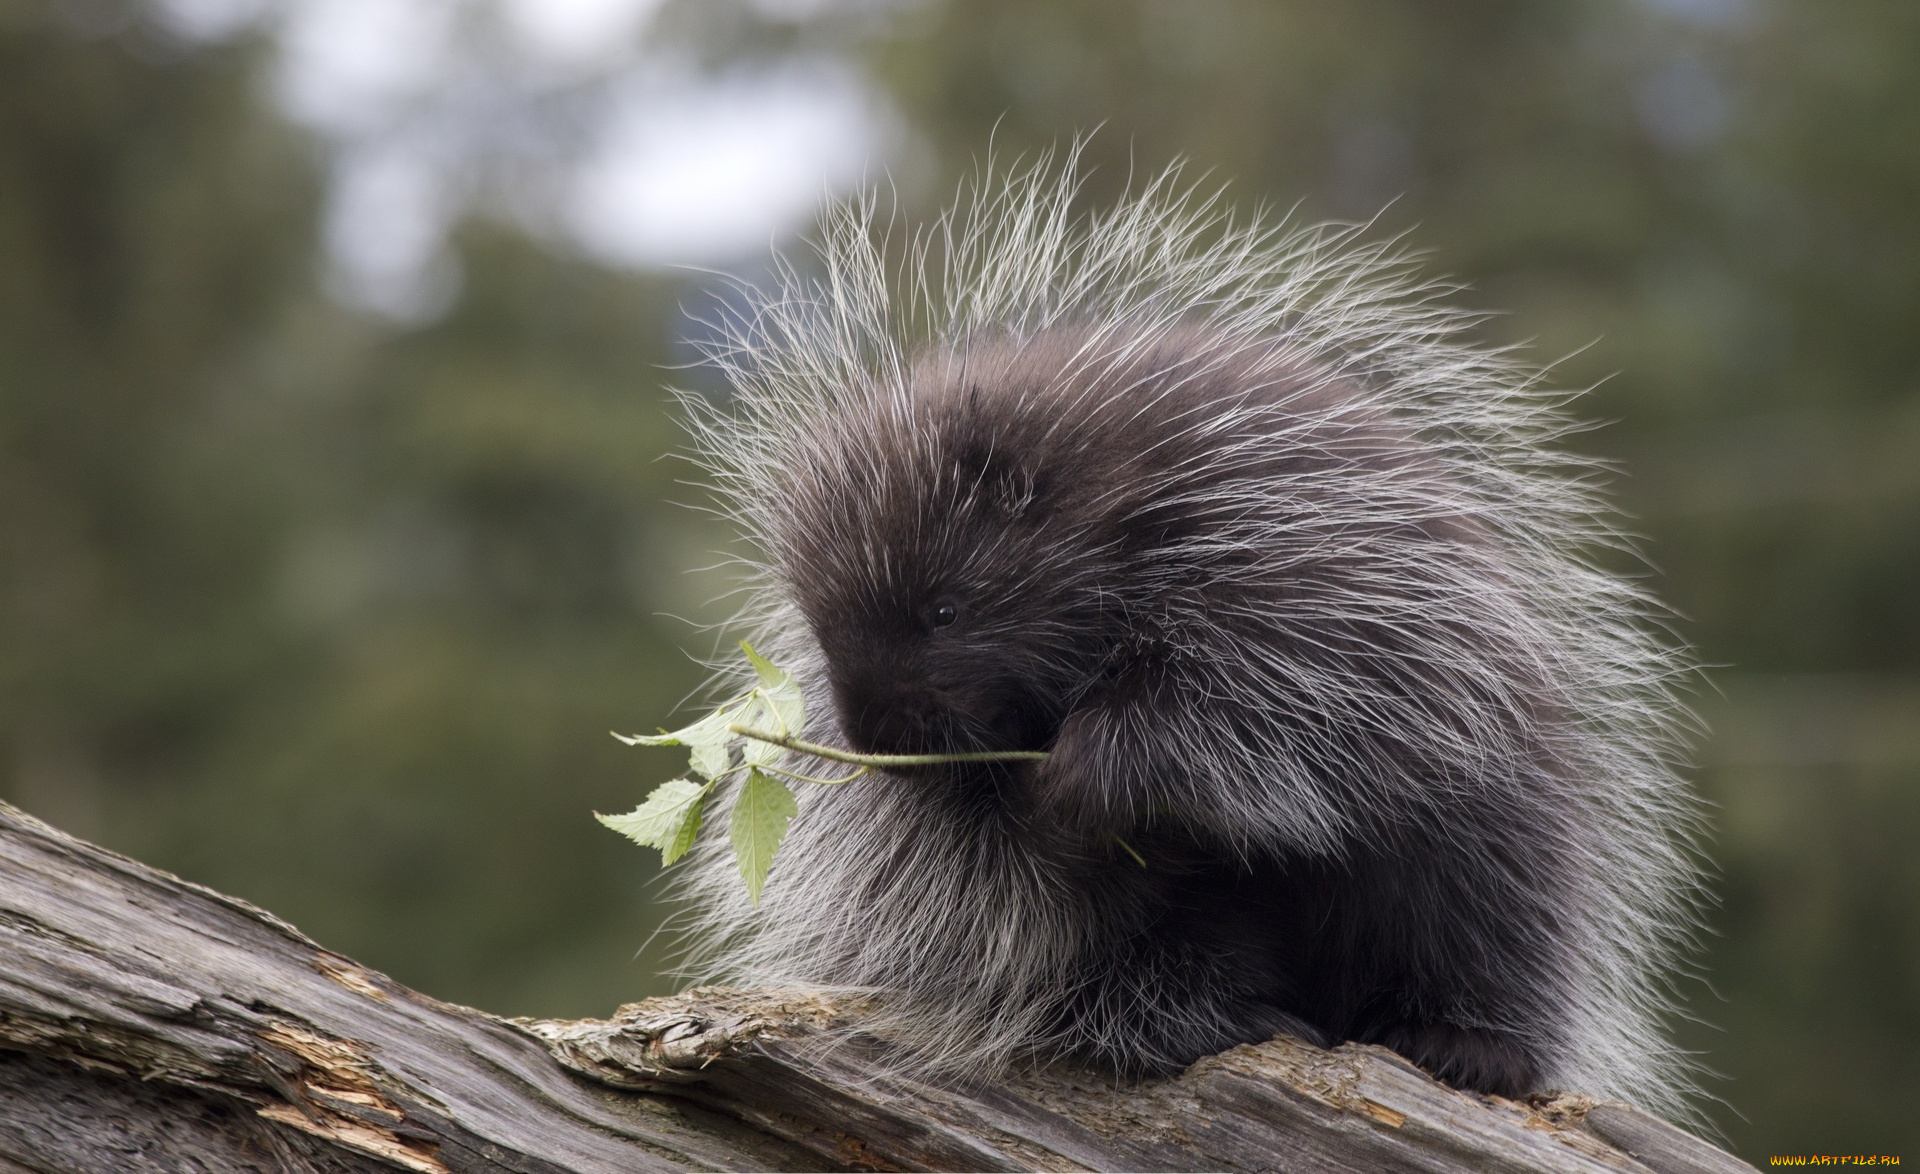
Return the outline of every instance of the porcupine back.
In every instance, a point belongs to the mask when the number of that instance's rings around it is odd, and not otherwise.
[[[704,836],[683,878],[695,970],[734,981],[883,991],[868,1029],[900,1046],[904,1064],[983,1075],[1025,1056],[1075,1052],[1147,1072],[1299,1022],[1247,1020],[1244,995],[1281,953],[1399,951],[1499,988],[1498,1011],[1440,1006],[1434,1014],[1510,1034],[1539,1058],[1538,1081],[1684,1114],[1688,1067],[1663,1034],[1701,904],[1696,807],[1674,772],[1686,716],[1672,690],[1688,669],[1642,588],[1596,563],[1596,552],[1624,548],[1594,487],[1596,466],[1559,451],[1565,400],[1508,355],[1462,341],[1471,318],[1440,305],[1388,243],[1362,243],[1354,230],[1238,224],[1169,173],[1106,213],[1076,218],[1072,162],[990,180],[913,245],[896,273],[873,196],[835,209],[820,239],[818,277],[783,266],[711,354],[733,386],[729,405],[688,399],[703,462],[758,554],[742,628],[803,682],[817,740],[872,750],[1039,748],[1081,765],[1069,789],[1024,766],[808,788],[757,909],[746,900],[720,836]],[[1325,905],[1317,875],[1357,919],[1242,935],[1232,906],[1258,877]],[[948,587],[965,595],[973,622],[963,666],[886,618]],[[1302,990],[1328,1023],[1364,1022],[1349,992]],[[919,707],[872,702],[874,675],[937,695]],[[1352,895],[1370,862],[1392,861],[1393,890]],[[1202,927],[1165,946],[1169,918]]]

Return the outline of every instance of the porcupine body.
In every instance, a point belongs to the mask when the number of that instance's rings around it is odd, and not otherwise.
[[[723,844],[697,847],[689,878],[700,965],[731,979],[881,991],[874,1030],[916,1065],[981,1074],[1027,1056],[1082,1055],[1131,1073],[1167,1072],[1225,1047],[1288,1032],[1318,1043],[1380,1042],[1458,1086],[1505,1094],[1562,1086],[1678,1112],[1687,1078],[1663,1031],[1670,979],[1697,919],[1696,809],[1675,774],[1681,663],[1640,588],[1591,561],[1614,537],[1586,465],[1555,449],[1567,421],[1534,372],[1459,338],[1469,320],[1438,305],[1385,245],[1357,245],[1353,232],[1237,225],[1167,176],[1103,215],[1074,217],[1072,171],[1041,167],[975,193],[890,270],[872,199],[840,208],[822,238],[823,277],[786,269],[714,353],[733,384],[732,404],[695,412],[705,461],[761,555],[749,627],[806,688],[813,737],[870,753],[1045,750],[1045,762],[937,767],[809,788],[757,908],[747,903]]]

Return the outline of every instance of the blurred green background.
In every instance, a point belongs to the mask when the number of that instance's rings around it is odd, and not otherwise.
[[[1094,127],[1092,198],[1181,154],[1230,183],[1234,201],[1402,229],[1489,309],[1488,339],[1529,342],[1609,425],[1576,441],[1622,463],[1619,491],[1710,674],[1696,782],[1717,807],[1721,905],[1685,1039],[1718,1074],[1709,1110],[1741,1153],[1920,1153],[1920,51],[1920,7],[1909,0],[1465,0],[1458,2],[681,0],[154,0],[0,0],[0,796],[79,834],[268,907],[334,947],[435,995],[508,1014],[589,1015],[664,989],[649,858],[592,823],[590,810],[626,810],[674,761],[620,748],[605,731],[659,725],[697,684],[724,576],[703,569],[728,537],[695,511],[665,385],[701,386],[684,341],[723,286],[677,260],[755,274],[770,238],[792,239],[821,189],[886,175],[912,209],[933,209],[987,151],[1030,152]]]

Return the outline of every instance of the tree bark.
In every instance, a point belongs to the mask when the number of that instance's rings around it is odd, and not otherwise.
[[[1637,1109],[1566,1093],[1516,1102],[1451,1091],[1384,1049],[1351,1045],[1324,1052],[1285,1037],[1204,1059],[1176,1079],[1130,1084],[1068,1066],[1028,1072],[990,1086],[945,1085],[889,1074],[875,1045],[858,1035],[858,1005],[799,993],[705,988],[623,1007],[612,1020],[508,1020],[431,999],[320,947],[269,913],[72,838],[0,803],[0,1173],[509,1171],[545,1174],[689,1169],[1108,1170],[1727,1172],[1752,1168]]]

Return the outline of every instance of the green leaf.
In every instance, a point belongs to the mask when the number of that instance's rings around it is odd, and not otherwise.
[[[761,688],[757,691],[767,704],[766,712],[770,715],[775,731],[788,736],[799,736],[805,728],[805,708],[800,688],[790,674],[760,656],[747,642],[742,641],[740,646],[761,679]]]
[[[702,786],[683,780],[672,780],[657,787],[639,807],[626,815],[609,816],[596,813],[596,819],[604,825],[644,846],[653,847],[662,851],[663,865],[671,865],[692,846],[701,825],[704,801],[712,785]]]
[[[751,901],[757,904],[774,855],[786,835],[790,821],[797,813],[797,801],[784,783],[754,767],[748,771],[745,782],[735,800],[731,819],[730,840]]]
[[[741,640],[740,647],[755,669],[763,685],[771,687],[790,681],[790,676],[771,662],[758,654],[747,641]]]
[[[722,709],[683,731],[688,735],[682,742],[691,749],[690,764],[692,769],[707,779],[711,779],[727,770],[729,763],[729,748],[735,737],[728,728],[734,714]]]
[[[734,736],[727,728],[741,711],[722,708],[685,728],[655,736],[613,735],[628,745],[655,746],[685,746],[691,748],[690,767],[703,777],[710,779],[726,770],[729,762],[729,746]]]
[[[803,733],[805,726],[805,707],[801,692],[797,684],[789,680],[782,685],[764,688],[762,693],[776,719],[777,731],[790,737],[798,737]]]
[[[779,716],[757,690],[748,704],[742,708],[739,720],[745,726],[763,728],[778,728]],[[778,759],[783,752],[782,747],[757,739],[745,739],[741,741],[742,760],[746,765],[757,767],[769,765]]]

